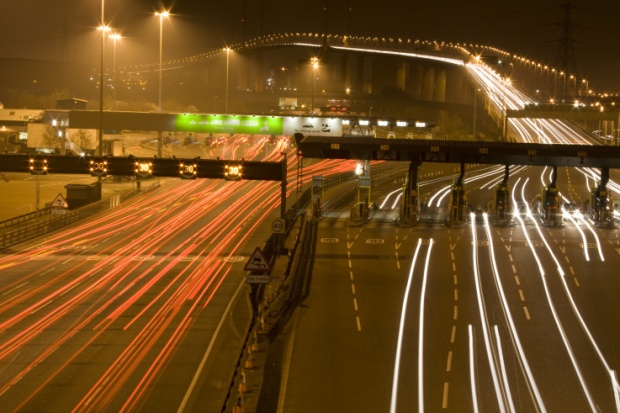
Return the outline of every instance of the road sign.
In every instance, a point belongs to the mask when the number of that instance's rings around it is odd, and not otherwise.
[[[273,233],[284,233],[285,229],[285,221],[282,219],[274,219],[271,225]]]
[[[52,203],[51,202],[51,207],[62,208],[68,208],[68,205],[64,197],[59,193]]]
[[[270,270],[269,264],[267,260],[262,252],[259,247],[256,247],[254,251],[245,265],[244,270],[249,271],[266,271]]]
[[[106,158],[92,158],[90,162],[89,170],[92,176],[103,177],[107,176],[107,172],[108,164]]]
[[[251,275],[246,275],[246,282],[252,284],[265,284],[270,282],[270,275],[266,274],[258,274],[260,275],[253,274],[249,274]]]

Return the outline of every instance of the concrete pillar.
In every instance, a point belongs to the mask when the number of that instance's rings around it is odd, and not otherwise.
[[[370,94],[373,93],[373,81],[372,83],[373,75],[373,63],[374,57],[365,56],[362,60],[359,69],[361,73],[362,91],[364,93]]]
[[[414,225],[419,219],[419,206],[418,183],[418,170],[419,164],[413,160],[410,164],[406,181],[404,188],[404,192],[401,205],[402,205],[401,210],[400,224],[404,226]]]
[[[433,101],[434,97],[435,79],[435,67],[426,67],[423,73],[422,82],[422,86],[420,100]]]
[[[435,78],[433,94],[433,102],[441,102],[445,104],[446,100],[447,74],[445,69],[438,69],[435,73]]]
[[[396,69],[396,74],[395,85],[399,88],[404,91],[406,90],[408,76],[408,64],[404,61],[401,60],[400,62],[397,62]]]

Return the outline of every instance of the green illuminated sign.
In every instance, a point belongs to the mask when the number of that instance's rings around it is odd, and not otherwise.
[[[260,134],[283,134],[283,120],[279,117],[253,116],[221,115],[204,115],[185,114],[176,116],[175,125],[177,131],[212,133]]]

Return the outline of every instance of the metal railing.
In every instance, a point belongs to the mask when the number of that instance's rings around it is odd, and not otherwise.
[[[160,182],[158,181],[151,185],[140,190],[134,190],[119,194],[74,210],[68,210],[63,214],[44,219],[35,221],[36,217],[27,218],[34,221],[31,225],[25,225],[15,229],[0,232],[0,249],[6,248],[20,243],[46,234],[59,229],[96,214],[115,207],[138,194],[150,191],[160,186]],[[17,217],[13,219],[21,218]]]
[[[37,211],[33,211],[25,214],[2,221],[0,221],[0,229],[8,228],[8,227],[23,223],[30,220],[40,218],[47,215],[51,215],[51,207],[47,207],[41,209]]]

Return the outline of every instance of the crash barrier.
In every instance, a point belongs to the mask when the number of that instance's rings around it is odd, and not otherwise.
[[[0,221],[0,229],[8,228],[15,225],[23,223],[30,220],[40,218],[51,214],[52,207],[46,207],[32,212],[15,217],[2,221]]]
[[[264,364],[270,339],[265,336],[272,336],[284,324],[294,309],[307,293],[307,279],[311,271],[308,267],[313,262],[316,221],[306,218],[306,214],[301,214],[297,216],[300,221],[293,246],[288,252],[288,258],[282,274],[273,277],[274,281],[264,288],[260,297],[257,311],[250,324],[236,364],[230,386],[221,410],[222,413],[244,413],[248,400],[248,389],[253,388],[250,404],[255,408],[258,401],[264,370]],[[259,353],[261,361],[257,361]]]
[[[318,225],[315,219],[310,219],[306,210],[311,198],[312,187],[302,192],[286,213],[286,229],[285,236],[288,237],[293,228],[298,228],[293,247],[288,250],[287,262],[281,276],[276,275],[273,280],[265,289],[261,289],[255,300],[261,303],[256,316],[250,322],[243,346],[240,352],[229,388],[221,409],[221,413],[244,413],[247,402],[247,392],[249,387],[261,387],[250,380],[262,381],[263,367],[256,364],[256,353],[259,349],[262,355],[266,354],[269,343],[286,324],[296,308],[309,294]],[[356,176],[355,171],[337,174],[324,179],[324,187],[329,188],[339,184],[352,181]],[[372,166],[372,173],[380,175],[392,173],[405,167],[394,163],[384,162]],[[265,246],[266,251],[273,245],[274,233]],[[257,392],[253,390],[251,404],[256,405]],[[249,372],[250,368],[254,371],[250,376]],[[264,348],[258,348],[261,343]],[[253,370],[259,370],[258,374]]]
[[[63,214],[57,215],[49,214],[40,219],[28,218],[33,221],[31,225],[24,225],[12,230],[0,231],[0,249],[9,247],[17,244],[46,234],[106,210],[116,207],[121,203],[140,193],[144,193],[152,190],[160,186],[160,182],[156,181],[151,185],[141,190],[134,190],[110,197],[74,210],[63,210]]]

